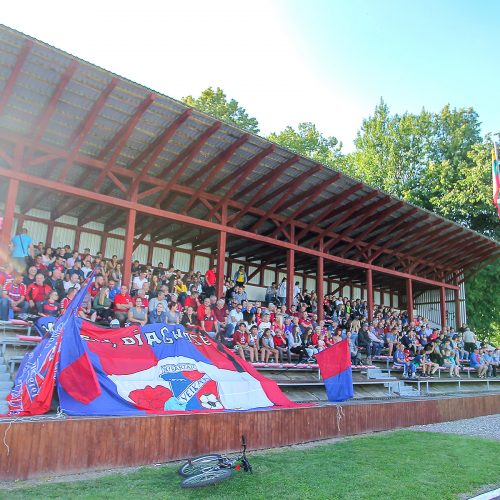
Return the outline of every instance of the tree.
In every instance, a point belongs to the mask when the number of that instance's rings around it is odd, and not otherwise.
[[[480,134],[480,123],[477,113],[471,108],[452,109],[448,104],[438,113],[430,113],[424,110],[419,114],[390,115],[388,106],[381,100],[372,116],[364,121],[355,141],[356,151],[347,158],[354,176],[372,185],[490,237],[500,239],[500,226],[491,198],[491,140],[488,136],[483,140]],[[481,338],[500,339],[498,277],[500,273],[500,263],[498,259],[470,278],[466,272],[466,291],[469,325]]]
[[[287,148],[314,161],[336,169],[343,169],[345,165],[344,157],[341,152],[342,144],[337,138],[324,136],[317,128],[315,124],[308,122],[299,123],[297,130],[288,125],[282,132],[276,133],[271,133],[268,137],[269,140]]]
[[[196,108],[213,116],[225,122],[236,126],[247,131],[255,134],[259,133],[259,125],[257,119],[249,116],[245,109],[239,105],[237,101],[233,99],[229,100],[223,90],[219,86],[215,91],[211,86],[203,91],[197,99],[192,96],[187,96],[181,99],[183,102],[192,107]]]

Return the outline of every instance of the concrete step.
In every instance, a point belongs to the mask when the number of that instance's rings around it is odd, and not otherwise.
[[[0,415],[4,414],[5,415],[8,411],[8,407],[7,402],[1,401],[0,402]]]
[[[0,374],[3,373],[7,372],[8,371],[8,367],[7,365],[0,362]]]
[[[4,381],[8,380],[10,381],[11,379],[10,374],[7,372],[0,372],[0,381]]]
[[[6,397],[10,394],[10,390],[4,389],[0,389],[0,402],[1,402],[5,401]]]

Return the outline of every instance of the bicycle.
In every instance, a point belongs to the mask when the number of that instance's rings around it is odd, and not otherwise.
[[[195,488],[218,483],[230,477],[234,469],[252,473],[252,467],[246,455],[246,440],[243,434],[241,444],[242,450],[240,455],[232,459],[225,455],[215,454],[204,455],[193,459],[188,459],[180,468],[178,472],[181,476],[185,478],[181,483],[181,487],[186,488]]]

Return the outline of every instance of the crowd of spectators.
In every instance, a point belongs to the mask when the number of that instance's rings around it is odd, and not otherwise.
[[[286,307],[287,279],[266,288],[265,301],[250,301],[245,288],[248,278],[243,265],[225,281],[223,297],[215,295],[218,269],[213,267],[205,272],[184,272],[160,263],[155,267],[134,261],[131,270],[131,285],[123,283],[123,267],[116,255],[106,260],[101,253],[92,256],[89,249],[79,252],[69,247],[52,248],[41,243],[35,246],[25,230],[12,239],[12,257],[0,263],[0,320],[7,320],[17,315],[45,315],[56,316],[62,314],[92,271],[95,276],[77,313],[84,319],[112,327],[133,324],[144,326],[149,323],[179,324],[198,328],[212,338],[216,338],[252,362],[291,362],[293,358],[300,362],[314,362],[318,352],[347,338],[353,365],[358,365],[384,353],[391,358],[396,367],[403,367],[403,377],[415,377],[419,367],[422,376],[432,376],[439,367],[449,368],[450,377],[460,377],[461,366],[465,361],[478,370],[479,377],[496,376],[499,362],[500,350],[487,345],[481,345],[469,329],[432,328],[422,316],[410,322],[406,312],[384,307],[375,307],[372,321],[368,321],[367,301],[327,294],[320,299],[315,292],[302,291],[298,283],[294,284],[292,306]],[[324,319],[318,320],[318,299],[323,301]]]

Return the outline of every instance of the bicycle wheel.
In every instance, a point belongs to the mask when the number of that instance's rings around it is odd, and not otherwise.
[[[208,455],[202,456],[189,460],[181,466],[178,472],[181,476],[186,477],[196,475],[202,473],[205,469],[209,468],[218,467],[222,462],[223,464],[224,458],[220,455],[214,454],[212,455]]]
[[[213,469],[200,473],[202,474],[193,475],[186,478],[181,482],[181,488],[196,488],[215,484],[224,480],[230,477],[232,473],[232,469]]]

